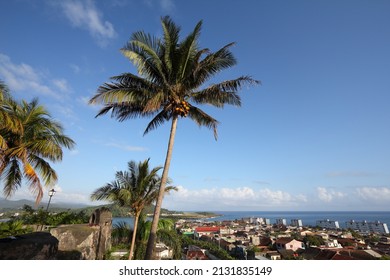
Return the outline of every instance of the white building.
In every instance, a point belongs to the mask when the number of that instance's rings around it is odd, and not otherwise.
[[[316,225],[322,228],[331,229],[338,229],[340,228],[339,223],[338,221],[332,221],[328,219],[324,220],[317,220]]]
[[[324,246],[326,248],[342,248],[341,243],[340,245],[336,239],[334,240],[325,240],[324,243],[325,243]]]
[[[276,224],[279,225],[285,225],[286,227],[287,223],[286,219],[281,218],[277,218],[279,219],[276,219]]]
[[[261,225],[271,225],[271,223],[270,219],[267,219],[262,217],[258,217],[257,219],[256,217],[255,223]]]
[[[263,218],[256,218],[256,224],[260,224],[261,225],[265,224],[265,219]]]
[[[303,225],[302,220],[298,219],[293,219],[292,218],[291,223],[290,225],[296,227],[302,227]]]
[[[386,223],[383,223],[379,221],[373,222],[369,222],[365,221],[359,222],[353,220],[349,220],[351,221],[346,222],[346,228],[349,228],[360,232],[364,232],[369,233],[369,232],[373,233],[373,232],[385,234],[389,234],[389,230]]]

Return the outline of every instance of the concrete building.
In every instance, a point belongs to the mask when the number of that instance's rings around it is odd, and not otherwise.
[[[291,250],[295,252],[296,251],[299,249],[305,249],[304,243],[300,241],[290,238],[278,238],[275,242],[276,247],[278,251],[281,250]]]
[[[276,219],[276,224],[280,226],[284,226],[282,225],[286,226],[287,224],[287,223],[286,219],[281,218],[277,218],[279,219]]]
[[[250,240],[252,244],[256,246],[260,244],[260,236],[252,236],[251,238],[250,236]]]
[[[327,219],[325,220],[318,220],[316,223],[316,225],[322,228],[331,229],[338,229],[340,228],[339,223],[338,221],[334,221]]]
[[[199,239],[200,237],[204,235],[209,236],[213,236],[220,233],[220,227],[212,226],[210,227],[196,227],[194,231],[194,234],[195,238]]]
[[[298,219],[293,219],[292,218],[291,223],[290,225],[296,227],[303,227],[303,225],[302,220]]]
[[[389,230],[386,223],[383,223],[379,221],[373,222],[369,222],[365,221],[359,222],[353,220],[349,220],[351,221],[346,222],[346,228],[348,228],[364,233],[374,233],[389,234]]]

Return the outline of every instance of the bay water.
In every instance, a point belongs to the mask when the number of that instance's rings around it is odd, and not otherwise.
[[[351,220],[359,221],[376,222],[378,221],[387,224],[390,228],[390,211],[211,211],[219,216],[201,220],[206,221],[223,221],[228,220],[232,221],[237,219],[248,218],[262,218],[269,219],[273,225],[278,218],[286,219],[288,225],[292,219],[301,219],[304,226],[315,226],[318,219],[319,220],[323,220],[327,219],[335,221],[338,221],[341,228],[345,228],[345,223]],[[133,223],[133,218],[129,217],[117,217],[113,218],[113,225],[124,221],[132,227]],[[151,220],[151,217],[147,218]]]

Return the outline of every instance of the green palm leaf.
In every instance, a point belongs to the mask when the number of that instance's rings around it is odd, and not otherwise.
[[[21,187],[22,179],[25,179],[31,191],[36,197],[36,203],[39,203],[43,195],[43,188],[51,186],[57,181],[57,176],[54,170],[50,165],[48,161],[58,162],[62,160],[64,147],[70,149],[74,147],[75,143],[71,138],[63,134],[63,128],[60,123],[54,120],[46,109],[35,99],[30,102],[23,100],[19,102],[9,98],[1,103],[2,108],[7,114],[11,122],[3,122],[0,126],[0,178],[4,183],[3,193],[7,197],[12,196],[16,190]]]

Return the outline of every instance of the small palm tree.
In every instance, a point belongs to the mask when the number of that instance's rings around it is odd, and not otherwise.
[[[237,93],[242,86],[248,84],[255,84],[260,83],[248,76],[241,76],[235,79],[220,82],[203,87],[205,83],[209,81],[218,73],[235,65],[237,61],[229,50],[234,43],[227,44],[216,52],[200,48],[198,42],[202,21],[197,24],[192,32],[182,40],[179,40],[180,28],[168,16],[162,18],[163,38],[156,38],[141,31],[133,33],[130,40],[125,47],[120,50],[137,68],[139,76],[130,73],[126,73],[112,77],[114,83],[106,83],[99,87],[98,92],[89,102],[93,104],[99,103],[105,105],[96,116],[103,115],[111,111],[111,116],[121,121],[138,117],[153,117],[145,129],[144,135],[167,121],[171,121],[171,127],[159,194],[156,204],[151,232],[148,244],[146,260],[152,257],[162,202],[172,154],[177,124],[180,117],[188,117],[200,126],[205,126],[213,130],[216,139],[218,121],[197,106],[206,104],[221,108],[226,104],[237,106],[241,105],[240,97]]]
[[[1,104],[3,113],[2,117],[11,120],[10,122],[5,122],[0,125],[0,177],[4,183],[3,190],[5,197],[10,197],[22,184],[22,179],[26,179],[30,188],[36,195],[36,204],[39,204],[43,195],[43,185],[48,186],[52,186],[57,180],[57,174],[47,160],[54,162],[58,162],[62,160],[63,154],[62,147],[70,149],[75,145],[74,141],[63,133],[63,129],[62,125],[53,119],[49,113],[43,106],[38,104],[38,100],[34,99],[30,102],[23,101],[17,102],[6,96]],[[12,123],[17,124],[12,127]]]
[[[173,259],[181,259],[181,240],[174,229],[174,224],[173,220],[169,219],[159,219],[157,234],[159,240],[169,247],[173,250]],[[146,219],[146,215],[141,213],[138,224],[139,222],[137,233],[137,247],[135,251],[135,259],[144,259],[146,251],[146,247],[147,243],[150,233],[152,222]]]
[[[130,260],[132,258],[134,249],[139,218],[142,211],[146,206],[150,205],[157,199],[161,178],[158,174],[162,167],[156,167],[149,171],[149,159],[144,161],[137,164],[134,160],[128,163],[128,171],[120,171],[116,172],[115,180],[94,191],[91,196],[92,200],[106,200],[117,204],[122,207],[125,206],[130,207],[134,216],[134,220],[133,233],[129,255]],[[166,193],[177,188],[170,186],[165,189]]]

